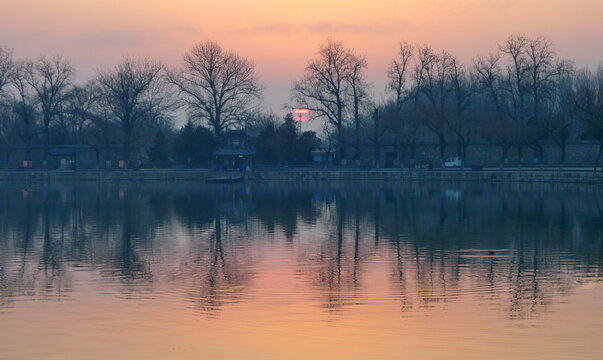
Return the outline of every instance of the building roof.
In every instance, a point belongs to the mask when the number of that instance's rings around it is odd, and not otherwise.
[[[245,156],[250,156],[255,155],[255,152],[251,150],[245,149],[221,149],[214,152],[214,156],[240,156],[238,155]]]
[[[74,156],[78,153],[75,150],[71,149],[55,149],[51,150],[48,150],[48,154],[52,156]]]

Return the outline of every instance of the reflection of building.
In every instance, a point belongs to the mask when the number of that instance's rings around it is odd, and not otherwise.
[[[217,170],[225,171],[226,170],[237,170],[242,171],[251,170],[253,163],[253,157],[255,153],[249,146],[247,134],[244,130],[229,130],[223,135],[221,143],[218,148],[214,153],[214,157]]]

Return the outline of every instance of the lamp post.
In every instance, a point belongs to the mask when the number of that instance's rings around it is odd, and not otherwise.
[[[302,109],[294,109],[293,111],[294,119],[298,121],[299,125],[299,129],[300,135],[302,132],[302,122],[308,120],[309,110],[310,109],[306,109],[300,108]]]

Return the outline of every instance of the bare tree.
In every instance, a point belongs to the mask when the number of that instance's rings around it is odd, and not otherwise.
[[[321,148],[325,153],[326,156],[324,165],[326,167],[328,163],[328,159],[332,156],[334,151],[335,151],[338,144],[338,135],[335,130],[331,124],[327,122],[328,123],[324,123],[321,129]]]
[[[107,98],[101,94],[93,104],[91,121],[91,124],[84,129],[84,133],[83,135],[84,141],[95,149],[96,157],[96,163],[97,169],[100,165],[100,158],[101,148],[104,147],[105,153],[105,159],[110,161],[112,157],[112,143],[118,136],[119,131],[118,127],[119,125],[114,120],[112,109],[107,103]]]
[[[61,127],[69,139],[70,139],[76,144],[81,144],[86,130],[93,122],[96,115],[94,110],[100,96],[100,90],[95,81],[91,81],[83,86],[74,86],[69,93],[66,93],[64,110],[62,116],[60,116],[61,122]]]
[[[448,117],[449,121],[449,129],[457,137],[457,155],[463,157],[463,167],[467,162],[467,149],[471,142],[471,138],[475,128],[473,115],[471,111],[471,102],[475,91],[474,82],[475,76],[468,74],[464,66],[453,58],[451,66],[450,83],[452,91],[452,116]]]
[[[12,150],[12,146],[17,145],[19,141],[19,136],[20,120],[14,109],[14,104],[9,101],[0,101],[0,145],[5,146],[4,151],[5,157],[4,161],[6,165],[8,165]]]
[[[446,151],[449,117],[451,113],[450,99],[450,95],[452,91],[449,80],[453,69],[453,65],[456,61],[454,57],[445,51],[439,55],[435,55],[428,46],[420,50],[419,58],[425,71],[426,77],[419,89],[421,96],[419,103],[424,115],[422,123],[438,137],[440,150],[440,158],[442,162],[445,157]]]
[[[474,68],[477,75],[477,82],[478,90],[476,93],[477,100],[474,104],[476,118],[479,118],[479,126],[475,127],[484,138],[501,146],[502,153],[500,164],[501,168],[508,159],[509,150],[514,144],[516,134],[515,127],[516,123],[511,122],[508,115],[505,87],[506,78],[500,65],[502,53],[494,53],[486,57],[477,58],[474,62]]]
[[[529,68],[528,61],[526,55],[529,39],[522,35],[515,35],[508,38],[504,43],[499,46],[499,50],[509,58],[509,63],[506,70],[505,89],[510,100],[510,106],[508,108],[510,117],[516,122],[516,126],[517,132],[515,141],[517,146],[520,168],[523,162],[523,148],[526,142],[526,104],[528,92],[528,80],[529,76],[528,72]]]
[[[55,56],[51,58],[45,56],[41,56],[35,61],[24,61],[24,70],[25,80],[34,91],[39,106],[42,119],[43,128],[44,158],[46,161],[48,156],[49,134],[49,127],[51,122],[59,115],[65,95],[71,85],[75,72],[75,68],[71,63],[60,56]]]
[[[391,94],[395,108],[395,112],[391,120],[391,124],[394,135],[394,152],[396,157],[401,160],[403,151],[402,147],[406,148],[411,139],[409,138],[417,132],[412,129],[415,125],[411,117],[404,117],[402,113],[403,107],[408,100],[411,100],[411,91],[408,77],[411,70],[413,54],[414,50],[413,46],[405,42],[399,43],[399,50],[397,55],[392,62],[387,72],[387,76],[389,80],[387,91]],[[407,138],[403,139],[404,134]]]
[[[345,47],[343,42],[329,39],[326,44],[320,47],[316,58],[310,61],[301,80],[295,83],[292,90],[292,100],[313,112],[316,118],[326,118],[327,122],[336,128],[338,138],[336,156],[340,160],[345,158],[345,136],[344,132],[345,118],[345,110],[348,99],[350,80],[353,74],[355,59],[353,52]]]
[[[394,104],[390,103],[382,106],[372,104],[372,111],[364,117],[365,119],[363,123],[364,127],[365,136],[369,141],[373,148],[373,166],[377,168],[380,166],[381,148],[388,132],[391,128],[391,124],[395,121],[397,114]]]
[[[14,63],[12,59],[12,50],[4,46],[0,46],[0,94],[2,94],[3,89],[10,81],[10,75],[11,75]]]
[[[184,99],[193,118],[206,120],[213,129],[216,136],[220,135],[223,129],[239,122],[253,101],[261,96],[262,90],[259,84],[254,63],[233,52],[224,51],[216,42],[206,41],[193,46],[190,52],[184,55],[183,69],[169,73],[169,79],[180,91],[184,95]]]
[[[587,70],[581,72],[578,77],[575,87],[573,100],[575,109],[583,124],[583,133],[586,138],[598,141],[599,145],[599,150],[594,163],[595,172],[603,150],[603,67],[599,66],[594,74]]]
[[[130,162],[133,133],[137,128],[149,115],[154,109],[148,96],[155,82],[159,81],[163,65],[144,59],[138,59],[126,58],[110,72],[99,73],[97,80],[101,88],[106,103],[115,119],[119,122],[123,131],[123,152],[124,160]]]
[[[573,110],[573,79],[569,71],[565,73],[559,73],[555,82],[554,87],[551,92],[551,98],[548,107],[544,109],[545,114],[543,115],[541,120],[546,131],[551,140],[559,147],[561,153],[559,163],[559,169],[563,168],[566,152],[567,143],[575,131],[576,125],[576,115]]]
[[[19,129],[20,136],[25,143],[26,153],[25,155],[27,160],[31,160],[31,149],[36,123],[36,110],[34,107],[34,95],[32,90],[27,81],[28,65],[24,62],[18,62],[14,67],[10,76],[11,84],[15,88],[17,95],[13,103],[14,110],[20,120]]]
[[[416,60],[414,63],[412,77],[411,91],[409,95],[412,102],[412,115],[413,119],[411,123],[410,148],[410,154],[411,162],[414,163],[415,157],[416,143],[419,117],[421,112],[419,108],[421,101],[422,90],[426,81],[429,78],[428,73],[433,66],[433,62],[437,61],[437,57],[429,46],[425,45],[417,45],[415,48],[417,53]]]
[[[366,58],[363,56],[353,54],[351,58],[352,63],[351,66],[351,73],[349,79],[350,95],[352,99],[355,134],[355,150],[354,159],[359,162],[360,159],[360,130],[361,126],[360,109],[367,96],[368,86],[365,73],[364,72],[368,65]]]
[[[527,137],[529,144],[539,155],[541,165],[543,157],[543,149],[542,142],[546,136],[551,134],[546,127],[543,132],[541,128],[543,123],[543,108],[552,106],[551,104],[554,100],[555,89],[560,75],[568,71],[570,67],[569,62],[557,60],[555,51],[552,44],[547,40],[541,37],[534,39],[528,39],[528,44],[526,48],[527,68],[527,72],[529,76],[528,85],[528,91],[532,109],[529,119],[529,135]]]

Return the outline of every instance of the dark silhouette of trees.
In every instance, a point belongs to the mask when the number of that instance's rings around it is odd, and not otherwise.
[[[508,114],[509,107],[504,86],[505,79],[501,64],[501,59],[502,55],[498,52],[485,57],[479,57],[474,62],[474,67],[477,79],[476,103],[475,110],[476,119],[480,124],[477,128],[481,136],[493,143],[500,145],[502,152],[500,163],[502,167],[509,157],[509,149],[515,144],[517,123],[512,121]]]
[[[49,129],[52,121],[57,119],[63,110],[63,106],[66,94],[71,86],[75,73],[75,67],[69,61],[58,55],[51,58],[41,55],[35,62],[30,60],[25,61],[22,65],[22,71],[20,75],[25,77],[25,81],[33,90],[41,117],[43,128],[44,158],[46,161],[48,157],[49,135]]]
[[[396,56],[392,62],[387,72],[387,76],[389,80],[386,90],[389,95],[392,99],[394,112],[390,112],[391,116],[390,122],[391,128],[394,134],[394,153],[398,160],[404,157],[405,151],[411,141],[414,142],[411,138],[416,136],[416,123],[413,117],[403,113],[403,107],[412,99],[410,95],[411,90],[409,85],[410,81],[409,77],[411,71],[414,48],[412,45],[406,42],[399,43],[399,50]],[[375,139],[380,137],[379,125],[373,137]],[[382,125],[380,128],[385,129]]]
[[[357,54],[353,54],[351,58],[351,73],[348,80],[350,89],[350,94],[352,102],[354,127],[355,142],[354,143],[354,160],[358,162],[360,160],[361,130],[361,121],[360,116],[361,108],[367,97],[368,84],[366,79],[365,70],[368,65],[366,58]]]
[[[573,95],[572,93],[573,81],[572,77],[568,74],[559,74],[558,78],[555,83],[551,93],[552,100],[545,110],[545,114],[542,118],[543,125],[546,130],[549,137],[559,148],[561,152],[559,162],[559,168],[563,167],[566,154],[567,143],[575,133],[577,124],[575,112],[573,110]]]
[[[84,137],[88,129],[94,122],[96,115],[95,109],[101,95],[98,85],[93,80],[83,86],[75,86],[65,95],[63,111],[58,118],[59,125],[66,139],[65,142],[70,142],[76,144],[80,144],[84,143]]]
[[[196,126],[190,121],[176,133],[173,141],[174,151],[174,156],[177,161],[183,163],[190,165],[196,163],[207,164],[211,159],[216,146],[216,140],[214,135],[210,129],[200,125]]]
[[[20,136],[25,145],[26,151],[25,155],[27,160],[31,160],[31,147],[35,133],[36,117],[36,110],[34,106],[34,96],[26,80],[26,76],[27,69],[25,63],[21,62],[15,66],[11,79],[12,84],[15,89],[17,94],[12,103],[14,111],[20,120],[19,133]]]
[[[153,96],[152,88],[161,80],[162,65],[145,59],[126,58],[111,71],[99,73],[97,80],[105,98],[105,104],[109,109],[112,115],[119,123],[123,132],[123,159],[130,162],[133,137],[147,119],[156,114],[152,113],[157,110],[156,103],[161,101]]]
[[[171,148],[169,140],[167,135],[163,130],[159,129],[156,133],[152,144],[148,152],[148,156],[153,164],[164,165],[168,164],[170,158],[171,152]]]
[[[425,81],[422,81],[417,90],[419,91],[418,104],[420,109],[423,114],[423,124],[438,137],[440,152],[440,159],[443,161],[446,156],[447,134],[449,130],[449,124],[453,109],[450,102],[452,95],[452,87],[449,80],[453,71],[453,64],[457,61],[454,57],[445,51],[438,55],[434,53],[432,49],[426,46],[419,49],[419,59],[422,65],[416,69],[420,72],[425,72],[416,77],[424,77]]]
[[[314,131],[306,131],[300,134],[297,129],[297,125],[291,114],[287,114],[284,118],[284,122],[278,125],[273,122],[268,122],[255,139],[254,144],[258,160],[266,164],[277,165],[290,164],[297,164],[310,165],[312,160],[311,155],[312,150],[320,148],[320,141]]]
[[[595,171],[603,151],[603,67],[599,66],[594,73],[590,71],[583,71],[578,75],[577,82],[575,87],[573,103],[577,113],[583,125],[583,136],[588,139],[596,140],[599,144],[599,148],[597,156],[594,162]]]
[[[346,158],[346,150],[344,128],[346,124],[345,117],[345,112],[348,105],[349,95],[354,92],[349,88],[356,69],[356,77],[361,73],[357,71],[367,66],[352,50],[346,48],[342,42],[329,39],[326,44],[322,45],[317,53],[317,57],[309,62],[301,79],[294,84],[292,91],[292,100],[297,104],[312,111],[315,118],[324,118],[337,129],[338,139],[336,157],[341,160]]]
[[[169,79],[179,90],[192,118],[206,121],[213,129],[215,136],[219,136],[226,127],[239,123],[243,115],[247,111],[253,100],[261,95],[262,90],[259,84],[254,63],[233,52],[224,51],[218,43],[207,41],[196,45],[184,56],[182,69],[170,72]]]
[[[4,88],[10,81],[10,77],[11,77],[14,64],[12,57],[12,49],[0,45],[0,96],[1,96]]]
[[[255,66],[251,61],[221,48],[215,41],[196,44],[184,57],[182,68],[164,72],[164,66],[150,60],[126,58],[116,67],[83,84],[74,83],[75,69],[71,62],[60,56],[13,60],[11,49],[0,46],[0,141],[7,165],[15,160],[9,153],[18,153],[22,160],[39,159],[41,155],[31,149],[43,148],[45,159],[50,145],[93,146],[99,164],[103,147],[109,161],[112,148],[121,143],[122,158],[129,162],[134,155],[167,164],[173,161],[208,165],[216,143],[224,141],[221,133],[229,127],[245,129],[259,161],[268,164],[311,163],[311,151],[319,148],[335,155],[336,161],[354,159],[359,164],[371,157],[377,165],[385,153],[387,166],[415,165],[417,148],[421,148],[425,161],[425,146],[438,142],[440,159],[450,156],[449,145],[456,144],[456,154],[464,158],[463,165],[475,164],[468,149],[475,144],[497,144],[501,148],[500,167],[516,157],[518,166],[526,165],[525,155],[534,153],[534,161],[542,166],[545,150],[555,145],[559,150],[559,168],[564,166],[568,145],[580,140],[597,141],[601,150],[594,160],[599,161],[603,150],[600,109],[600,70],[575,71],[570,61],[559,58],[552,43],[544,38],[512,34],[488,56],[476,57],[472,64],[462,64],[452,53],[402,41],[386,72],[388,80],[383,98],[370,96],[366,58],[339,41],[329,40],[321,46],[291,90],[291,102],[296,106],[308,108],[313,119],[325,123],[311,126],[321,130],[320,135],[310,132],[299,134],[294,121],[287,118],[283,124],[277,116],[252,107],[262,94]],[[192,122],[179,129],[174,127],[177,106],[184,106]],[[210,128],[211,136],[206,128],[196,126],[201,122]]]

